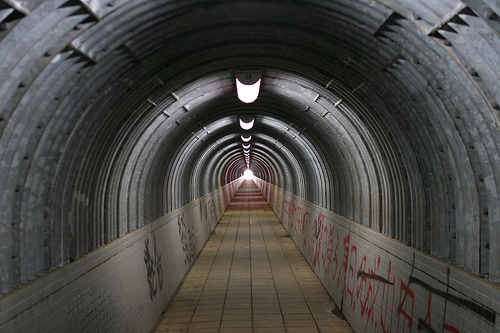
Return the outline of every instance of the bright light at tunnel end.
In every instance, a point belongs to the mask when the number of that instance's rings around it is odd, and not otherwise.
[[[248,169],[246,170],[245,170],[243,175],[245,180],[250,180],[254,178],[254,175],[252,171]]]

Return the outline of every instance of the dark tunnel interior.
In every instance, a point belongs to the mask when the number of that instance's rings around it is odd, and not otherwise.
[[[500,154],[500,4],[495,0],[365,0],[215,1],[127,0],[4,0],[0,2],[0,171],[0,294],[6,294],[117,239],[238,179],[247,168],[241,137],[252,134],[248,167],[258,178],[407,245],[462,268],[487,281],[500,282]],[[243,103],[238,99],[234,77],[241,71],[253,71],[261,74],[260,94],[254,103]],[[254,128],[245,131],[238,125],[240,119],[255,119]]]

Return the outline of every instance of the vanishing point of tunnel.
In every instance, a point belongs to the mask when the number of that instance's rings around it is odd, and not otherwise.
[[[496,0],[0,0],[0,332],[349,332],[500,332],[500,2]]]

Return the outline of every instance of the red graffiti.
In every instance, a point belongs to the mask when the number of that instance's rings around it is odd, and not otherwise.
[[[332,224],[328,229],[328,233],[325,253],[322,256],[322,262],[324,269],[324,276],[329,277],[331,272],[332,264],[335,263],[335,268],[331,274],[332,279],[331,281],[335,280],[336,271],[338,268],[338,260],[336,257],[336,250],[338,246],[338,240],[337,242],[337,246],[334,253],[333,246],[334,238],[335,224]],[[326,281],[329,285],[330,279],[327,278]],[[326,258],[325,256],[326,253]]]
[[[301,207],[296,205],[292,199],[291,201],[284,201],[285,208],[284,211],[285,214],[288,218],[286,224],[289,231],[292,230],[295,232],[294,239],[297,245],[302,244],[302,249],[307,249],[307,240],[306,233],[308,222],[307,216],[308,218],[309,213]],[[293,222],[296,221],[296,223]]]
[[[313,269],[314,269],[316,264],[314,258],[315,260],[315,256],[314,239],[311,244],[307,247],[307,256],[309,259],[310,264]],[[304,244],[305,245],[306,245],[305,241]]]
[[[388,284],[384,284],[382,294],[380,320],[381,328],[383,333],[389,333],[392,321],[393,316],[394,296],[394,288],[395,278],[394,276],[391,282],[391,274],[392,262],[389,261],[389,265],[387,279],[392,285]],[[390,302],[390,294],[392,291],[392,302]],[[390,317],[388,317],[390,313]]]
[[[295,214],[297,218],[297,222],[294,227],[296,238],[295,240],[298,245],[302,242],[303,244],[303,248],[306,248],[307,243],[307,239],[305,236],[308,222],[307,218],[308,214],[308,212],[303,211],[302,207],[297,207],[295,211]]]
[[[346,237],[345,236],[343,241],[344,249],[344,253],[342,263],[342,267],[339,275],[337,281],[337,287],[341,287],[341,290],[344,290],[345,286],[345,277],[347,273],[347,270],[349,255],[350,233]]]
[[[291,218],[291,216],[295,209],[295,205],[293,201],[284,201],[285,207],[285,214],[289,217],[287,218]]]
[[[316,242],[316,254],[314,258],[313,267],[314,267],[319,263],[321,247],[323,238],[325,231],[325,223],[324,221],[325,217],[321,211],[320,213],[317,220],[315,218],[314,223],[314,236],[313,243],[315,238]]]
[[[462,307],[463,311],[469,309],[495,325],[495,314],[487,309],[480,313],[482,307],[473,300],[457,294],[450,296],[440,281],[422,280],[421,272],[412,270],[409,277],[397,277],[395,269],[391,261],[384,258],[398,258],[381,254],[380,248],[374,248],[373,253],[364,253],[356,238],[352,242],[350,232],[343,229],[344,224],[339,224],[326,218],[322,211],[309,221],[309,206],[298,204],[293,199],[285,202],[282,207],[283,221],[294,240],[317,274],[325,279],[325,287],[335,293],[334,297],[342,299],[341,306],[353,315],[359,326],[364,325],[364,332],[380,332],[384,333],[401,332],[436,332],[461,333],[456,327],[440,322],[440,317],[432,316],[432,311],[438,310],[442,305],[441,299],[446,299]],[[270,198],[282,198],[274,193],[276,188],[270,188],[267,194]],[[399,288],[399,303],[396,297]]]
[[[376,329],[377,324],[374,320],[375,305],[380,287],[381,283],[379,279],[367,278],[367,276],[378,276],[378,271],[380,267],[381,259],[379,255],[378,259],[374,259],[374,264],[373,268],[366,268],[367,264],[366,256],[364,256],[359,268],[358,273],[358,279],[360,279],[356,293],[356,297],[360,303],[361,311],[361,316],[366,318],[366,324],[371,323]],[[359,272],[367,272],[368,270],[368,275],[360,275]]]
[[[336,245],[334,251],[333,248],[333,234],[332,237],[332,246],[330,252],[326,251],[331,257],[331,259],[332,267],[334,263],[335,265],[334,269],[332,269],[332,282],[336,282],[335,281],[339,267],[339,263],[337,255],[337,251],[340,243],[339,231],[337,229],[336,236]],[[337,287],[339,286],[339,282],[337,279]]]
[[[357,248],[354,244],[351,248],[350,253],[351,258],[348,273],[349,274],[347,278],[348,282],[346,286],[346,291],[347,293],[345,297],[350,298],[350,302],[352,310],[355,311],[356,305],[354,297],[354,286],[355,286],[357,271],[356,273],[355,268],[357,265]],[[350,288],[349,284],[353,284]]]
[[[455,333],[460,333],[460,331],[458,329],[447,324],[444,324],[444,329],[450,332]]]

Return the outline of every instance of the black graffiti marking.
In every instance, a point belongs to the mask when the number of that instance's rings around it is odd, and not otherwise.
[[[423,329],[428,332],[431,333],[438,333],[430,327],[423,319],[419,318],[418,321],[418,328],[419,332]]]
[[[321,212],[316,220],[314,220],[313,235],[314,236],[317,241],[321,233],[323,224],[324,224],[324,216]]]
[[[443,291],[437,289],[433,287],[419,279],[411,276],[408,283],[414,283],[428,290],[433,293],[450,301],[460,306],[468,309],[473,312],[482,317],[493,324],[495,324],[496,318],[496,313],[489,309],[474,301],[455,296]]]
[[[149,238],[146,238],[145,242],[144,257],[144,261],[146,265],[147,271],[147,279],[149,286],[149,293],[151,301],[155,297],[159,289],[161,290],[163,286],[163,271],[161,263],[161,256],[158,252],[155,237],[153,233],[153,256],[151,256],[149,248]]]
[[[212,222],[212,221],[216,223],[214,224],[218,224],[215,222],[217,222],[216,217],[214,203],[211,199],[207,204],[208,214],[209,221]]]
[[[319,236],[321,232],[320,228],[318,228],[320,227],[316,225],[320,223],[315,223],[313,230],[313,235],[316,240],[318,240]]]
[[[212,200],[208,200],[205,205],[201,204],[200,207],[201,221],[207,224],[209,231],[217,225],[217,221],[216,216],[214,203]]]
[[[184,215],[178,217],[179,235],[181,239],[182,248],[185,254],[186,258],[184,259],[184,263],[188,265],[194,261],[196,257],[196,239],[193,231],[193,227],[189,228],[184,221]]]
[[[360,272],[357,273],[357,279],[361,278],[359,277],[364,277],[369,279],[373,279],[386,284],[390,285],[394,285],[394,283],[378,275],[372,273],[368,273],[360,271]]]
[[[415,267],[416,253],[417,252],[413,252],[412,265],[411,263],[410,279],[413,275],[413,272]],[[404,295],[401,303],[398,308],[399,312],[400,311],[403,309],[402,307],[406,300],[406,296],[408,295],[408,290],[405,290],[405,294]],[[409,288],[409,281],[407,285]]]

